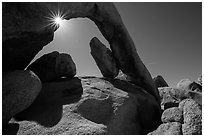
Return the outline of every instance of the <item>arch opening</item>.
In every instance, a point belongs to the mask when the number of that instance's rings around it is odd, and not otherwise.
[[[90,40],[94,37],[96,37],[105,45],[110,49],[110,46],[108,42],[103,36],[98,28],[95,24],[94,22],[87,18],[73,18],[69,20],[63,20],[60,25],[58,29],[55,32],[53,41],[51,42],[42,49],[35,57],[30,63],[30,64],[43,55],[54,51],[57,51],[61,53],[65,53],[70,54],[76,66],[76,76],[92,76],[101,77],[102,75],[96,63],[90,53],[91,52],[89,44]]]

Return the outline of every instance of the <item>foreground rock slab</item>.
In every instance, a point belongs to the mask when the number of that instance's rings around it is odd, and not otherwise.
[[[91,54],[95,61],[101,72],[104,77],[113,78],[115,78],[118,74],[119,72],[119,68],[118,70],[116,62],[115,60],[110,49],[109,49],[104,45],[95,37],[90,41]]]
[[[32,106],[23,112],[15,116],[16,120],[12,119],[9,124],[19,124],[19,128],[7,129],[7,134],[15,133],[18,134],[63,134],[91,135],[106,134],[146,134],[156,129],[160,123],[161,112],[160,107],[154,97],[141,88],[122,80],[104,79],[85,77],[81,77],[80,79],[76,78],[70,79],[61,79],[56,81],[43,84],[42,92],[32,105]]]
[[[3,127],[5,124],[6,126],[8,122],[13,116],[27,108],[31,105],[38,95],[40,93],[42,85],[40,80],[33,72],[29,71],[19,70],[17,70],[12,72],[4,74],[3,73],[2,84],[2,119]]]

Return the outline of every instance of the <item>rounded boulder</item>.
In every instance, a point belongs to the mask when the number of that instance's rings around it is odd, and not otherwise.
[[[13,116],[27,108],[31,105],[36,98],[40,92],[42,87],[40,79],[31,71],[17,70],[12,72],[11,72],[4,74],[3,73],[2,92],[2,119],[3,125],[7,124],[7,123]]]
[[[64,77],[74,77],[75,74],[76,76],[76,68],[75,64],[72,59],[70,55],[65,53],[60,53],[56,51],[52,52],[47,54],[45,54],[30,65],[28,66],[27,70],[31,70],[32,71],[37,75],[38,75],[41,81],[44,82],[53,81],[59,78]]]

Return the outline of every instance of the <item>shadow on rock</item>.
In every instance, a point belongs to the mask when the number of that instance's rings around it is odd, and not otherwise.
[[[136,117],[136,120],[138,120],[141,126],[142,132],[142,134],[146,134],[150,131],[152,131],[156,129],[161,123],[161,115],[162,113],[160,105],[159,105],[154,97],[143,89],[135,85],[123,80],[114,79],[104,78],[107,80],[117,88],[127,92],[129,94],[135,94],[137,97],[137,105],[139,105],[134,107],[138,108],[138,115],[134,116]]]
[[[19,121],[26,120],[31,121],[35,121],[42,125],[46,127],[52,127],[54,126],[61,120],[63,111],[63,105],[70,104],[80,100],[83,90],[80,79],[76,78],[70,79],[62,78],[55,81],[43,84],[43,87],[41,92],[37,98],[31,106],[27,109],[20,113],[15,116],[15,119]]]
[[[17,123],[9,123],[9,124],[3,127],[2,130],[2,135],[16,135],[18,131],[20,125]]]

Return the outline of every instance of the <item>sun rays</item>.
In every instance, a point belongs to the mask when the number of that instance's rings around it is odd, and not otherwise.
[[[65,13],[64,13],[58,9],[57,11],[51,10],[49,8],[49,12],[47,16],[45,17],[48,23],[49,24],[47,24],[43,27],[53,27],[55,29],[59,28],[63,23],[64,19],[65,19],[67,14]]]
[[[55,17],[54,20],[55,24],[60,25],[62,23],[63,19],[60,17]]]

